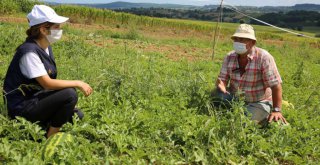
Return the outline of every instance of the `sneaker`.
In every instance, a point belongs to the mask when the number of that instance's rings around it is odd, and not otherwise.
[[[80,109],[76,108],[74,110],[74,114],[77,114],[78,117],[81,121],[83,119],[84,115],[82,111]]]

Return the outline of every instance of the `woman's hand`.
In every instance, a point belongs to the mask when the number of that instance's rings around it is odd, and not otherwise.
[[[90,86],[90,85],[82,81],[78,81],[78,90],[79,88],[86,97],[92,94],[93,90]]]

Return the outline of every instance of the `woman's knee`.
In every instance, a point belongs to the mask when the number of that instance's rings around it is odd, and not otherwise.
[[[75,102],[75,104],[78,100],[78,95],[75,88],[64,88],[66,89],[62,89],[61,91],[63,94],[63,96],[67,97],[66,99],[70,102]]]

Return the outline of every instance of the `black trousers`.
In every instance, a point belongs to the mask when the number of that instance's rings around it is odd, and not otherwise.
[[[74,113],[73,111],[78,100],[78,97],[75,89],[73,88],[67,88],[61,90],[53,91],[42,93],[36,96],[38,100],[37,105],[36,103],[33,107],[29,107],[23,111],[21,116],[32,122],[36,122],[39,121],[41,126],[45,126],[60,127],[64,124],[70,120]]]

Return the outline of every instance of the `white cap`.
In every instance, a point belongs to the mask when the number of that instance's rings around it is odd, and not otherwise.
[[[237,29],[236,31],[231,38],[233,39],[234,37],[245,38],[251,39],[256,41],[255,33],[253,27],[251,25],[245,24],[241,24]]]
[[[30,27],[32,26],[46,22],[57,23],[61,23],[65,22],[70,18],[60,16],[56,14],[56,12],[50,7],[43,5],[34,5],[33,9],[32,10],[27,16],[27,17],[29,21],[29,25]]]

